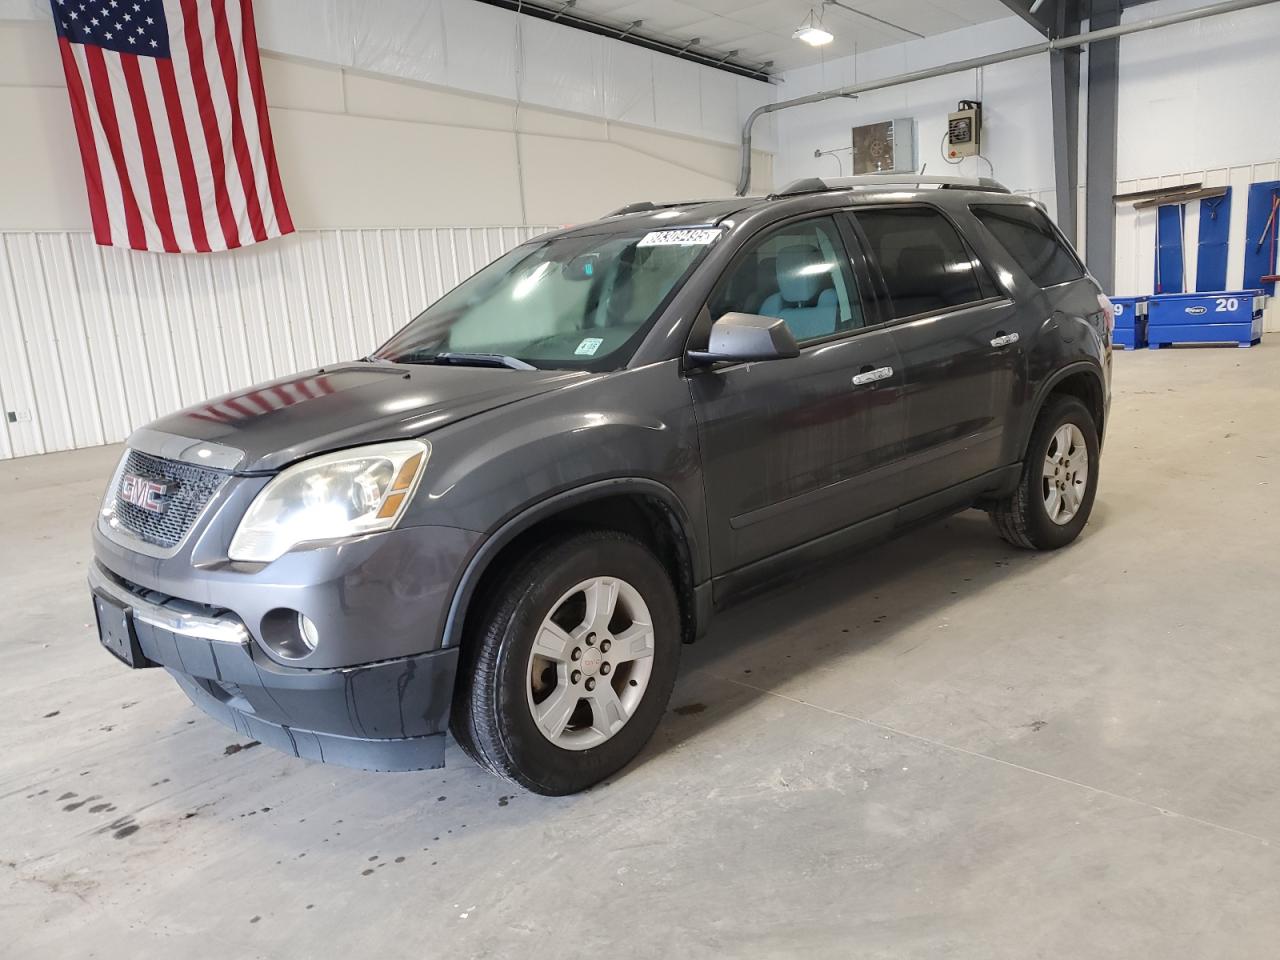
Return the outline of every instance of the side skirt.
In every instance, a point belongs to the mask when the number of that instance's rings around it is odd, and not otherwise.
[[[868,545],[885,541],[916,527],[969,508],[985,500],[1006,495],[1016,485],[1021,474],[1022,463],[1014,463],[922,498],[713,578],[711,582],[711,604],[717,612],[751,595],[782,584],[793,579],[820,562]],[[709,618],[699,615],[699,633],[704,632]]]

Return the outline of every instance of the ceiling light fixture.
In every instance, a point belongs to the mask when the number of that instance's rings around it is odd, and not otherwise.
[[[833,41],[834,36],[823,27],[821,19],[812,7],[809,15],[803,23],[793,32],[793,39],[798,39],[814,47],[823,46]]]

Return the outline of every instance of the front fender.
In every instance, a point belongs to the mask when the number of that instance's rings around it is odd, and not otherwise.
[[[701,466],[690,394],[678,370],[678,360],[605,375],[482,415],[429,435],[433,450],[427,474],[403,523],[464,528],[481,535],[459,574],[445,628],[444,644],[456,644],[466,603],[488,564],[507,543],[532,524],[592,499],[624,493],[639,494],[662,502],[680,524],[689,552],[690,569],[695,585],[710,578]]]
[[[670,489],[655,481],[643,478],[627,477],[598,481],[568,490],[530,504],[483,539],[468,561],[457,582],[443,627],[442,647],[454,647],[461,643],[465,615],[476,589],[489,567],[505,548],[521,534],[543,520],[571,511],[594,500],[622,494],[634,494],[659,500],[672,512],[683,532],[691,563],[698,569],[693,555],[706,552],[701,539],[691,533],[692,520],[685,506]],[[705,575],[700,581],[695,573],[696,582],[705,582]]]

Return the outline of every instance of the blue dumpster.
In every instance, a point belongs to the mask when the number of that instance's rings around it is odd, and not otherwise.
[[[1178,343],[1227,343],[1248,347],[1259,342],[1262,336],[1262,317],[1265,298],[1259,289],[1213,293],[1163,294],[1150,297],[1147,304],[1147,339],[1149,348],[1154,349]]]
[[[1113,345],[1126,349],[1136,349],[1146,345],[1147,297],[1110,297],[1115,310],[1115,329],[1113,335]]]

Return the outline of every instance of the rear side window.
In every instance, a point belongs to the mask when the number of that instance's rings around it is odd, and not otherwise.
[[[972,206],[972,212],[996,238],[1014,260],[1038,286],[1043,288],[1079,279],[1083,276],[1083,269],[1073,252],[1064,244],[1044,213],[1033,207],[1005,205]]]
[[[879,267],[885,281],[894,319],[944,311],[985,299],[977,274],[979,266],[950,222],[937,210],[924,206],[859,211],[856,216],[868,243],[868,255]]]

